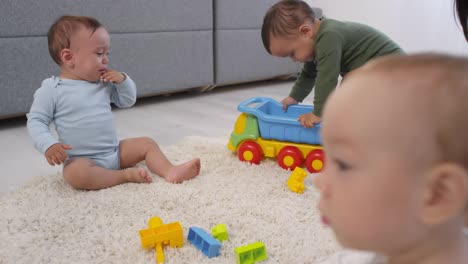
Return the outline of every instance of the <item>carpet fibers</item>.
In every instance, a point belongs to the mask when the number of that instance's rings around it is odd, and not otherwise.
[[[158,216],[166,223],[179,221],[183,228],[185,242],[182,248],[164,247],[166,263],[236,263],[234,248],[258,241],[265,243],[268,259],[260,263],[315,263],[339,249],[330,230],[323,227],[316,206],[318,194],[311,185],[311,174],[305,180],[307,188],[302,195],[291,192],[285,183],[291,173],[278,167],[273,160],[265,160],[259,165],[242,164],[226,147],[226,139],[214,138],[189,137],[175,145],[162,148],[171,161],[179,163],[197,156],[201,158],[202,166],[200,175],[194,179],[180,184],[169,184],[156,175],[152,184],[125,184],[98,191],[76,191],[65,183],[61,175],[38,177],[20,189],[0,196],[0,263],[155,263],[154,250],[142,250],[138,230],[147,228],[148,221],[151,216]],[[189,227],[197,226],[211,233],[211,227],[221,223],[226,224],[230,241],[223,241],[219,256],[210,259],[188,242],[187,237]]]

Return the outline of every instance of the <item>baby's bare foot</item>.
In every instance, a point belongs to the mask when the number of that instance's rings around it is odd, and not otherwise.
[[[152,178],[151,177],[146,170],[147,169],[132,167],[134,168],[129,168],[125,169],[125,176],[128,181],[128,182],[143,183],[150,183],[152,182]]]
[[[199,158],[197,158],[176,166],[173,166],[169,171],[169,172],[165,178],[166,181],[173,183],[180,183],[187,180],[191,179],[198,175],[200,172],[200,167],[201,167]]]

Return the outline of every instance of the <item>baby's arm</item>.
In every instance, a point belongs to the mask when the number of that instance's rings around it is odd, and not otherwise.
[[[120,84],[121,83],[126,79],[126,75],[123,73],[114,70],[108,69],[110,70],[106,70],[100,77],[100,80],[103,82],[108,82],[116,84]]]
[[[45,153],[45,156],[49,164],[53,166],[55,165],[59,165],[66,161],[68,158],[68,153],[65,151],[72,149],[72,147],[68,145],[60,143],[55,143],[57,144],[53,144],[50,148],[49,147]]]
[[[124,76],[124,80],[120,83],[115,83],[110,85],[113,85],[111,95],[111,102],[115,104],[117,107],[121,108],[130,107],[135,104],[136,100],[136,86],[132,79],[126,74],[124,73],[119,73]]]
[[[28,131],[33,140],[35,148],[43,154],[54,144],[58,143],[58,140],[54,138],[50,130],[49,126],[53,119],[55,105],[54,100],[54,88],[50,78],[43,82],[41,87],[34,93],[34,100],[29,113],[27,115],[27,125]]]

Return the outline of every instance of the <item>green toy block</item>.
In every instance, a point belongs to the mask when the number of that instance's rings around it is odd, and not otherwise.
[[[253,243],[237,248],[234,249],[236,256],[236,260],[237,264],[251,264],[267,259],[266,250],[264,243],[258,241]]]
[[[225,240],[229,240],[228,234],[226,230],[226,225],[224,224],[218,224],[212,228],[212,236],[217,239],[217,240],[221,242]]]

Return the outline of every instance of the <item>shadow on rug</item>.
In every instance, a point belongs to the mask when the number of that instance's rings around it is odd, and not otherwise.
[[[142,250],[138,231],[147,228],[149,217],[158,216],[166,223],[179,221],[183,228],[184,246],[180,248],[164,247],[166,263],[236,263],[234,249],[259,240],[265,244],[268,258],[264,263],[314,263],[336,251],[338,247],[330,230],[323,227],[316,206],[317,192],[310,187],[311,175],[306,178],[307,188],[302,195],[291,192],[285,183],[291,173],[278,167],[273,160],[267,160],[258,165],[243,164],[226,147],[226,139],[213,139],[197,137],[190,137],[175,145],[162,148],[170,160],[177,163],[199,156],[202,163],[201,174],[193,180],[179,184],[169,184],[156,175],[152,184],[126,184],[99,191],[78,191],[65,184],[61,175],[38,177],[24,187],[0,197],[0,263],[155,263],[154,250]],[[221,223],[226,224],[230,241],[223,241],[219,256],[209,259],[187,241],[188,229],[192,226],[200,227],[210,233],[212,227]]]

